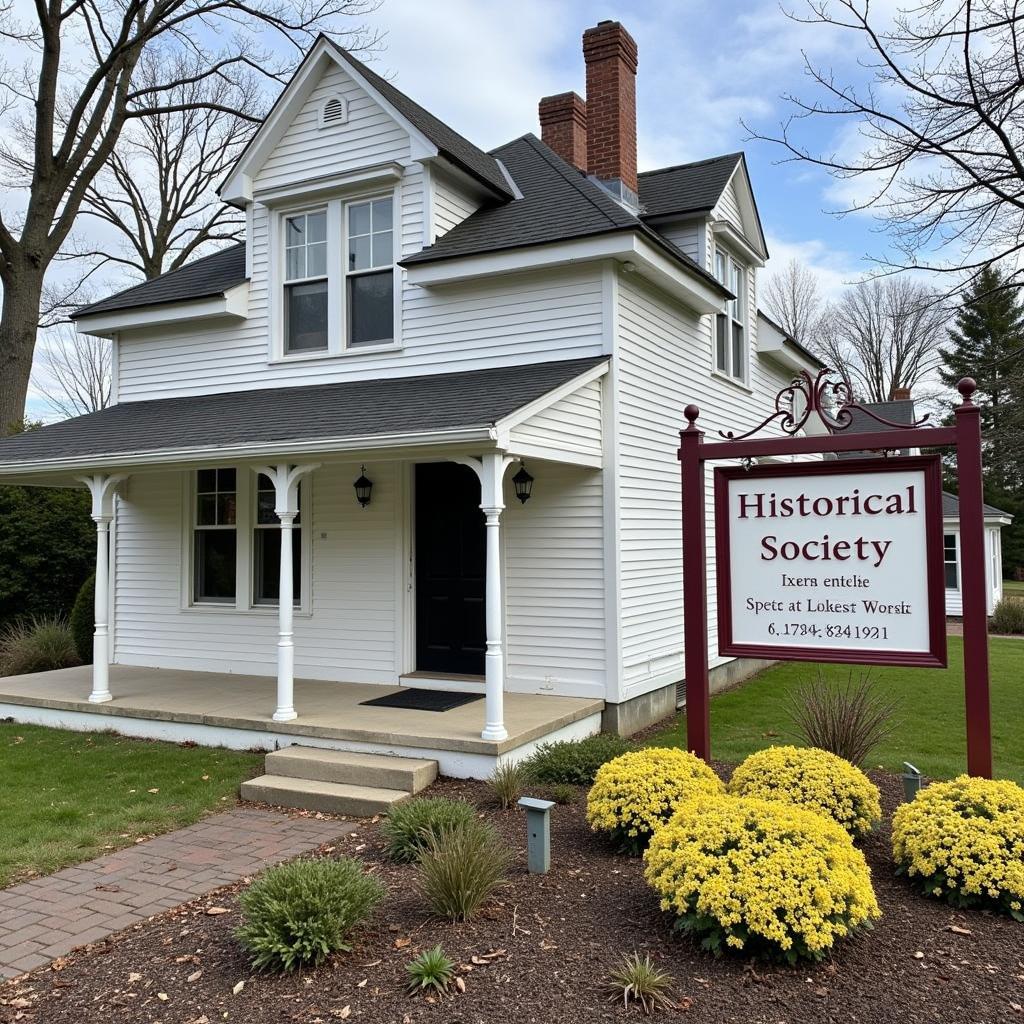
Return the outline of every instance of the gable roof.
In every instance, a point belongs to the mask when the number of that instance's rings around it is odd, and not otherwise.
[[[47,469],[34,464],[58,462],[63,465],[104,459],[115,465],[120,460],[180,453],[215,453],[241,445],[256,452],[260,447],[339,442],[395,435],[410,437],[477,428],[483,430],[608,360],[607,355],[587,358],[452,373],[310,385],[120,403],[94,413],[58,422],[0,440],[0,469]]]
[[[415,127],[436,146],[440,154],[502,196],[512,198],[512,191],[494,156],[483,151],[406,95],[347,50],[328,39],[332,48],[356,73],[360,75]]]
[[[533,134],[527,134],[491,152],[505,165],[522,196],[504,204],[492,204],[479,209],[428,247],[402,260],[403,267],[521,247],[557,242],[620,231],[636,231],[714,287],[719,294],[731,295],[717,280],[683,251],[652,229],[613,198],[607,191],[564,160]]]
[[[718,203],[737,166],[744,158],[741,151],[704,160],[642,172],[638,176],[638,194],[646,217],[658,217],[708,211]]]
[[[246,281],[246,255],[244,241],[190,262],[175,270],[121,291],[75,310],[72,314],[73,319],[103,312],[217,296]]]
[[[943,518],[948,519],[959,518],[959,496],[943,490],[942,497],[942,510]],[[1001,517],[1009,519],[1014,518],[1011,514],[988,504],[982,504],[984,518],[996,518]]]

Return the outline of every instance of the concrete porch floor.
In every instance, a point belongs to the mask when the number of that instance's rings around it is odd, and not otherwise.
[[[576,726],[588,728],[603,709],[603,700],[517,693],[505,693],[505,723],[509,736],[504,742],[486,741],[479,736],[484,722],[483,699],[443,713],[363,706],[360,702],[394,692],[399,688],[373,684],[295,680],[295,706],[300,717],[288,723],[273,722],[276,680],[269,677],[111,665],[110,687],[115,699],[103,704],[90,704],[87,699],[91,686],[90,666],[0,678],[0,716],[11,716],[20,721],[40,721],[40,716],[20,714],[18,709],[49,709],[49,724],[83,728],[81,715],[95,716],[95,727],[126,731],[124,719],[205,727],[215,730],[250,730],[256,747],[265,733],[281,737],[281,745],[306,740],[328,741],[325,745],[378,747],[450,752],[494,758]],[[145,735],[137,721],[130,730],[133,735]],[[187,736],[189,730],[178,728],[177,735]]]

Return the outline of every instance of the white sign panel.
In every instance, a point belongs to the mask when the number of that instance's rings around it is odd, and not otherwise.
[[[945,638],[940,465],[937,456],[821,462],[716,470],[716,530],[718,561],[719,647],[721,654],[855,663],[936,666],[945,665]]]

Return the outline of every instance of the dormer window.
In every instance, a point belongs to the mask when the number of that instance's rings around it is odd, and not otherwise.
[[[396,345],[396,243],[394,197],[389,194],[347,199],[333,199],[308,210],[280,212],[276,221],[280,308],[271,310],[274,323],[272,350],[279,357],[318,357]]]
[[[724,311],[716,316],[715,363],[717,371],[739,381],[746,381],[746,303],[747,285],[746,268],[727,252],[720,248],[716,248],[715,257],[716,278],[737,297],[727,301]]]
[[[285,220],[285,351],[289,353],[300,352],[325,351],[328,347],[327,210],[290,215]]]

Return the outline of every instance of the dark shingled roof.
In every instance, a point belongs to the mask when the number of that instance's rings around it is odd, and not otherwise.
[[[338,54],[371,84],[385,99],[438,148],[441,154],[502,195],[510,198],[512,194],[509,184],[493,156],[483,151],[403,93],[393,85],[343,48],[329,40]]]
[[[959,518],[959,500],[958,496],[944,491],[942,495],[942,513],[944,518]],[[983,513],[986,518],[993,517],[1000,517],[1013,518],[1012,515],[993,506],[983,503]]]
[[[716,205],[736,167],[743,159],[743,154],[738,152],[700,161],[643,172],[638,175],[638,190],[645,217],[657,217],[710,210]]]
[[[527,134],[493,151],[509,171],[523,197],[507,203],[488,205],[478,210],[430,246],[401,261],[405,266],[604,234],[619,231],[638,231],[723,294],[727,294],[718,281],[676,246],[654,231],[616,201],[608,192],[565,161],[533,134]]]
[[[180,268],[124,290],[76,310],[72,316],[76,318],[97,313],[222,295],[227,290],[245,281],[245,243],[240,243],[184,265]]]
[[[912,426],[916,419],[914,399],[903,399],[878,403],[861,403],[851,408],[852,420],[849,426],[843,429],[843,433],[855,433],[878,432],[899,429],[888,424],[880,422],[861,410],[865,409],[884,419],[903,427]]]
[[[28,465],[45,460],[69,460],[121,456],[248,445],[347,439],[379,435],[427,433],[460,428],[487,427],[608,359],[599,357],[435,375],[280,388],[122,403],[95,413],[60,422],[0,440],[0,466]]]

